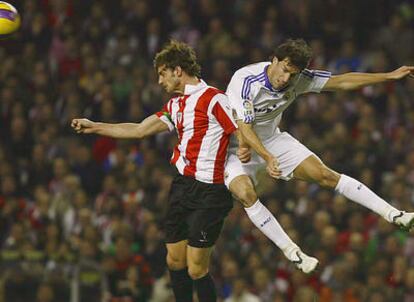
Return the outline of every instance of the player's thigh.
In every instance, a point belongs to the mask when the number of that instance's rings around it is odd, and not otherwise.
[[[229,151],[225,167],[225,185],[229,188],[234,179],[240,176],[244,175],[250,177],[255,184],[256,182],[256,175],[258,170],[262,167],[264,167],[264,161],[260,159],[255,152],[252,153],[251,160],[247,163],[241,163],[236,154],[236,150],[233,148],[229,150]]]
[[[188,242],[187,240],[183,240],[178,242],[172,243],[168,243],[166,244],[167,252],[167,264],[170,269],[175,270],[179,270],[187,267],[187,248]]]
[[[246,175],[239,175],[232,180],[229,185],[229,189],[235,198],[242,203],[244,207],[249,207],[253,205],[258,199],[256,191],[253,183],[250,177]]]
[[[213,246],[217,240],[221,232],[224,222],[224,220],[227,216],[231,209],[231,207],[224,207],[222,208],[213,208],[195,209],[188,218],[189,232],[188,241],[188,245],[197,248],[209,248]]]
[[[275,155],[279,162],[279,168],[282,173],[281,179],[285,180],[289,180],[293,177],[293,173],[298,166],[307,158],[312,155],[314,155],[314,153],[288,133],[284,132],[276,136],[272,140],[265,143],[265,147],[274,155]]]
[[[170,191],[168,199],[168,206],[166,214],[163,221],[163,228],[165,235],[165,240],[166,244],[175,243],[188,239],[188,227],[186,223],[187,218],[190,212],[185,206],[186,199],[188,198],[187,193],[189,188],[187,184],[184,182],[180,176],[176,176],[173,181]]]

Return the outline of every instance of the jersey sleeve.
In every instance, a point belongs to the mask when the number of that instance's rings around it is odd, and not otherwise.
[[[215,97],[217,100],[213,106],[212,110],[212,114],[216,119],[223,129],[226,134],[230,134],[234,132],[237,128],[237,124],[235,122],[232,117],[232,111],[227,96],[223,94],[220,94]]]
[[[249,85],[249,77],[245,77],[240,75],[236,72],[233,76],[227,88],[226,94],[228,95],[230,105],[235,114],[235,120],[243,120],[244,123],[253,123],[255,116],[253,104],[252,100],[252,96],[251,85]]]
[[[301,90],[302,93],[313,92],[319,93],[325,85],[330,78],[331,76],[331,72],[327,71],[315,70],[304,69],[302,72],[303,81],[303,85]]]
[[[171,117],[170,107],[171,103],[171,100],[165,104],[161,110],[156,113],[155,113],[157,117],[167,125],[169,129],[169,131],[173,131],[175,128],[174,124]]]

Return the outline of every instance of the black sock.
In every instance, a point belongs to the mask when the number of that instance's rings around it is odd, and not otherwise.
[[[200,302],[215,302],[217,301],[217,297],[215,285],[213,280],[209,273],[208,274],[201,278],[193,281],[197,292],[198,297]]]
[[[190,277],[188,273],[187,268],[180,270],[169,270],[171,279],[171,283],[172,287],[176,300],[176,302],[192,302],[193,290],[193,281]]]

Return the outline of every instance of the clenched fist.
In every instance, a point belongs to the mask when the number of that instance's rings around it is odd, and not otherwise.
[[[246,163],[250,161],[251,157],[251,152],[250,148],[246,147],[239,147],[237,151],[237,155],[239,159],[242,163]]]
[[[81,119],[73,119],[71,123],[71,127],[78,133],[83,133],[87,134],[94,133],[95,131],[95,122],[88,120],[90,119],[83,118]]]

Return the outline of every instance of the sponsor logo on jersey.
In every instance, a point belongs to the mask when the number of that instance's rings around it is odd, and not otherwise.
[[[272,106],[261,108],[254,108],[254,111],[257,113],[264,114],[272,112],[276,110],[287,103],[288,102],[284,100],[277,103],[272,105]]]

